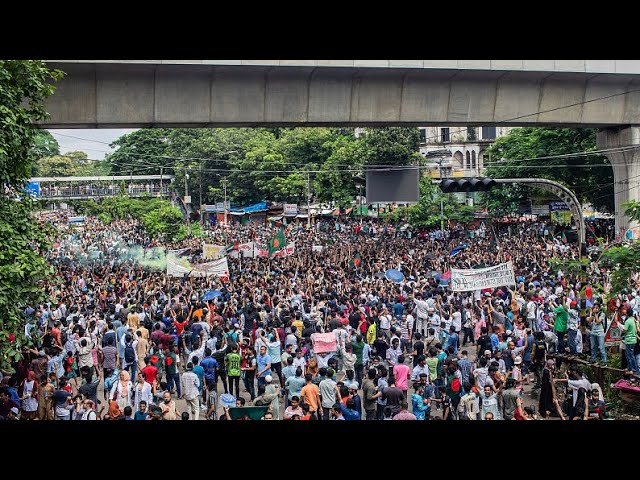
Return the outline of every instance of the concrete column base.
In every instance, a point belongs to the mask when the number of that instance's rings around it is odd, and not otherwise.
[[[615,231],[617,239],[623,236],[629,227],[637,226],[637,222],[631,222],[624,212],[623,204],[632,200],[640,200],[640,127],[635,127],[601,129],[597,134],[597,149],[602,149],[631,146],[638,146],[638,148],[615,152],[610,152],[605,154],[612,164],[614,179]]]

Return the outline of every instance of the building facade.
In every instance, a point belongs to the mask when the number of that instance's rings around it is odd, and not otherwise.
[[[440,178],[440,163],[442,168],[442,177],[447,178],[453,178],[477,176],[481,176],[485,167],[490,161],[489,156],[486,151],[496,139],[507,134],[513,127],[480,126],[476,127],[453,127],[440,126],[436,127],[419,127],[420,137],[420,153],[430,161],[426,164],[428,175],[435,179]]]

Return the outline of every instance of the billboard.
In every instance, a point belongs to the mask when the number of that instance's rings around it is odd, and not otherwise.
[[[40,183],[38,182],[29,182],[26,187],[25,189],[26,193],[27,193],[33,197],[36,198],[40,196]]]
[[[398,168],[391,167],[366,171],[366,193],[367,203],[371,204],[380,203],[417,203],[419,200],[419,172],[418,168]]]
[[[284,204],[284,215],[287,216],[295,216],[299,213],[297,204]]]

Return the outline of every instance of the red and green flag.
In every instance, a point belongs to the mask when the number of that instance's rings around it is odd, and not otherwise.
[[[356,253],[352,259],[350,260],[350,264],[351,268],[358,268],[361,264],[362,259],[359,253]]]
[[[268,245],[268,252],[269,256],[270,256],[286,247],[286,238],[283,229],[280,229],[274,237],[269,240]]]
[[[225,247],[225,252],[228,253],[235,250],[236,251],[240,250],[239,249],[239,241],[236,242],[229,245]]]
[[[563,243],[567,243],[567,239],[565,231],[564,232],[563,230],[561,239]]]

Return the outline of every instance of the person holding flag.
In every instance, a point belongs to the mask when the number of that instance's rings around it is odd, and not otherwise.
[[[285,248],[286,246],[286,238],[283,229],[280,229],[274,237],[269,240],[268,245],[268,253],[270,257],[274,255],[277,252]]]

